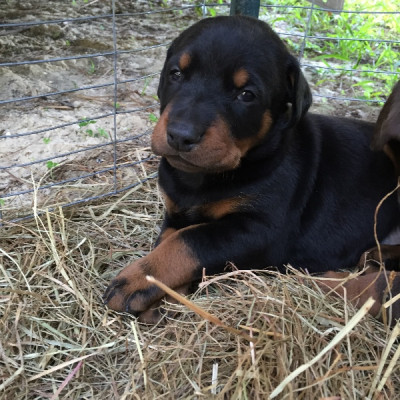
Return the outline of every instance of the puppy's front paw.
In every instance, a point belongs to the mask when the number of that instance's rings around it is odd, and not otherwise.
[[[103,297],[105,304],[111,309],[117,311],[130,313],[137,316],[147,310],[158,300],[164,296],[164,292],[156,286],[149,283],[146,279],[146,264],[143,258],[129,265],[122,270],[115,279],[112,280]]]

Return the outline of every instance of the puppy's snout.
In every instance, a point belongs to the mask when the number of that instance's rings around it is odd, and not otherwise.
[[[192,124],[188,122],[172,122],[168,124],[167,131],[167,140],[169,145],[176,150],[182,152],[188,152],[192,150],[201,140],[203,133]]]

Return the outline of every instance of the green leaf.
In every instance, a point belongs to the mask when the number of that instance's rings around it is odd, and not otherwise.
[[[104,129],[100,127],[101,128],[98,128],[97,132],[97,136],[102,137],[108,138],[108,134],[105,129]]]
[[[50,170],[54,168],[58,165],[58,163],[51,161],[47,161],[46,164],[47,168]]]
[[[154,123],[158,122],[159,118],[155,115],[156,114],[150,113],[148,117],[149,121]]]
[[[93,124],[97,122],[94,120],[85,120],[83,121],[82,121],[78,123],[79,127],[84,127],[90,124]]]

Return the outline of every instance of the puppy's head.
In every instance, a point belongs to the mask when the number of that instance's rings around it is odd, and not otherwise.
[[[154,130],[152,138],[152,148],[156,154],[164,156],[173,167],[189,172],[199,172],[212,173],[235,169],[250,150],[268,140],[268,133],[276,121],[284,119],[284,125],[293,127],[307,111],[311,103],[311,93],[297,61],[287,50],[283,43],[267,24],[249,17],[219,17],[202,20],[185,31],[170,45],[162,72],[158,92],[161,105],[161,117]],[[289,111],[287,103],[291,104]]]

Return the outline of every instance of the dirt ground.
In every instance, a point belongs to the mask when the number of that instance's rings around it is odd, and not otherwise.
[[[113,138],[126,141],[117,145],[115,155],[117,165],[126,166],[151,156],[148,146],[152,126],[151,113],[158,114],[156,95],[159,72],[162,66],[167,44],[183,29],[201,17],[193,8],[173,11],[173,6],[183,5],[180,1],[168,2],[168,8],[162,1],[117,1],[117,13],[130,14],[118,17],[116,23],[116,42],[118,50],[124,52],[116,59],[118,84],[116,125],[114,131],[114,88],[113,55],[77,59],[73,57],[110,52],[114,49],[111,17],[28,26],[0,27],[0,64],[70,57],[72,58],[55,62],[0,66],[0,113],[0,193],[7,196],[2,201],[3,217],[19,215],[15,210],[31,209],[33,202],[33,194],[11,195],[18,192],[33,190],[37,187],[92,174],[97,171],[105,171],[97,176],[74,180],[65,185],[40,190],[36,197],[42,207],[98,195],[130,185],[144,177],[140,165],[111,171],[114,161],[114,148],[111,142]],[[8,0],[5,8],[0,9],[0,23],[28,22],[110,15],[112,2],[106,0],[84,1],[26,1]],[[313,111],[372,120],[378,115],[378,108],[362,103],[344,103],[315,97]],[[337,95],[337,87],[326,86],[313,91],[324,95]],[[55,92],[72,90],[93,85],[108,85],[100,88],[82,90],[56,95],[49,95]],[[95,122],[86,126],[80,126],[77,121],[91,117]],[[305,70],[312,88],[316,79],[311,70]],[[39,95],[34,99],[7,103],[6,101]],[[228,11],[225,6],[218,10],[225,15]],[[286,29],[284,22],[280,22],[280,29]]]

